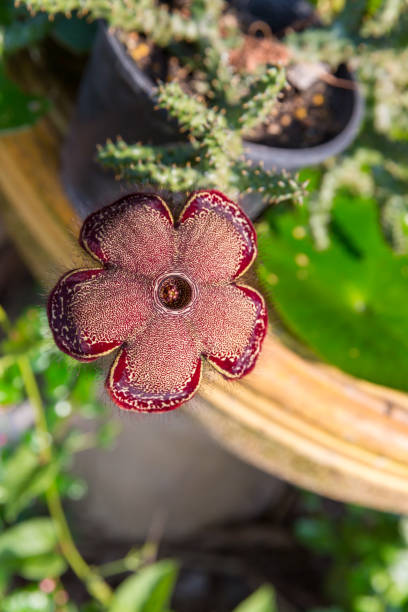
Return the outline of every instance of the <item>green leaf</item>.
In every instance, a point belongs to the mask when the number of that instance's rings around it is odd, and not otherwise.
[[[54,553],[46,553],[48,554],[38,555],[26,558],[16,567],[19,574],[28,580],[41,580],[48,577],[58,577],[66,571],[67,565],[64,559],[60,554]]]
[[[167,608],[177,576],[177,565],[171,561],[161,561],[144,569],[123,581],[116,591],[109,612],[122,612],[125,610],[128,612],[164,612]]]
[[[48,489],[57,476],[58,470],[58,464],[54,462],[47,465],[39,467],[34,473],[26,485],[11,501],[6,504],[5,515],[6,520],[10,522],[16,519],[21,510],[25,508],[29,503]]]
[[[54,26],[52,32],[53,37],[61,44],[66,47],[72,52],[78,54],[88,53],[91,49],[94,41],[97,29],[97,22],[90,23],[84,19],[80,19],[75,14],[68,18],[63,15],[58,15],[55,20]]]
[[[6,76],[4,66],[0,64],[0,131],[7,131],[19,128],[27,127],[35,123],[49,108],[49,103],[45,98],[24,93]]]
[[[16,590],[10,595],[1,601],[0,606],[1,612],[54,612],[55,608],[52,598],[38,589],[30,586],[29,588]]]
[[[13,323],[12,334],[0,344],[1,349],[5,354],[16,355],[25,354],[43,345],[45,337],[49,336],[49,330],[45,310],[40,308],[30,307]],[[3,74],[4,67],[0,64],[0,92],[1,90],[1,74]]]
[[[7,405],[19,403],[24,398],[23,389],[23,383],[21,377],[20,371],[17,365],[9,361],[9,355],[2,359],[7,359],[6,365],[4,371],[0,372],[0,404]]]
[[[330,553],[334,555],[336,554],[338,546],[336,535],[336,531],[333,529],[333,525],[327,520],[320,518],[301,517],[296,521],[295,528],[295,534],[300,542],[312,550],[319,553]]]
[[[81,368],[74,386],[71,393],[71,400],[80,406],[85,403],[94,403],[94,399],[98,391],[98,379],[99,379],[97,371],[90,366],[86,368]],[[91,416],[95,416],[98,412],[95,411],[91,412]]]
[[[54,551],[57,544],[57,535],[52,520],[45,517],[33,518],[9,528],[0,535],[0,555],[10,555],[21,559],[49,553]]]
[[[17,496],[19,491],[26,483],[39,465],[38,454],[34,452],[25,444],[21,443],[9,458],[4,467],[4,476],[2,480],[0,492],[0,503],[6,502],[11,499]]]
[[[44,373],[44,379],[51,389],[61,386],[65,386],[69,385],[75,375],[75,370],[66,363],[57,361],[52,361],[47,368]]]
[[[35,498],[44,493],[56,477],[59,467],[56,461],[46,465],[39,465],[38,453],[33,451],[28,445],[21,442],[15,451],[6,463],[4,470],[4,477],[0,489],[0,503],[5,503],[5,517],[7,521],[11,522],[18,516],[19,512],[23,509]]]
[[[12,572],[11,568],[7,567],[6,568],[4,563],[0,563],[0,601],[1,603],[3,597],[6,592],[11,578]],[[0,609],[1,611],[1,606]]]
[[[274,589],[270,586],[264,585],[239,605],[235,608],[234,612],[277,612],[277,609]]]
[[[50,22],[46,14],[39,14],[23,21],[15,20],[5,29],[4,40],[4,52],[10,54],[16,52],[43,39],[48,32],[52,24]]]
[[[383,238],[378,218],[378,208],[375,201],[340,193],[334,201],[330,248],[317,252],[309,233],[307,211],[303,209],[280,212],[270,210],[265,221],[259,224],[259,277],[268,296],[289,328],[323,359],[358,377],[399,389],[408,390],[408,314],[406,308],[408,300],[408,256],[394,254]]]

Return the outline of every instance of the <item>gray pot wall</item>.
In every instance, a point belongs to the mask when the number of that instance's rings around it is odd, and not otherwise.
[[[268,505],[278,504],[287,484],[245,463],[221,447],[187,412],[203,409],[200,399],[191,401],[187,409],[161,415],[139,415],[122,413],[112,406],[113,418],[121,422],[122,430],[113,449],[109,451],[102,449],[85,451],[77,455],[74,471],[88,482],[88,494],[80,501],[72,504],[71,511],[77,516],[81,531],[88,536],[128,542],[143,541],[154,526],[160,525],[163,540],[172,540],[185,537],[208,525],[221,524],[231,520],[247,519],[258,514]]]

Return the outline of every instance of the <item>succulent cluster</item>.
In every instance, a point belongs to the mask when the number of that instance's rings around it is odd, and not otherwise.
[[[329,243],[328,225],[334,194],[343,186],[358,194],[375,196],[381,207],[384,229],[397,251],[407,252],[408,244],[406,237],[408,206],[408,100],[407,94],[408,80],[406,68],[408,57],[406,47],[408,40],[408,3],[404,0],[399,1],[389,0],[374,3],[367,0],[347,0],[340,11],[331,10],[332,22],[325,27],[289,36],[287,40],[297,58],[307,57],[309,61],[329,63],[333,68],[347,61],[355,70],[362,87],[367,106],[364,129],[353,147],[340,163],[329,163],[320,188],[310,200],[311,222],[318,248],[326,248]],[[321,7],[327,8],[322,0]]]
[[[156,183],[174,191],[189,191],[199,187],[223,188],[232,198],[245,193],[258,192],[264,201],[272,203],[288,200],[300,201],[305,187],[285,172],[279,174],[266,170],[260,165],[251,165],[244,157],[243,133],[255,124],[261,122],[275,104],[277,96],[285,84],[284,70],[271,67],[260,78],[254,79],[248,93],[239,106],[221,109],[207,106],[205,102],[184,92],[179,83],[174,82],[159,86],[158,92],[158,105],[178,120],[181,130],[188,134],[188,141],[166,146],[148,146],[141,144],[129,145],[120,139],[116,143],[110,142],[99,149],[98,158],[105,166],[113,168],[120,177],[140,182],[145,181]]]
[[[167,110],[169,116],[177,119],[181,128],[187,135],[184,141],[156,147],[140,143],[126,143],[120,138],[114,143],[110,141],[100,147],[98,155],[100,163],[114,170],[116,175],[139,183],[147,182],[174,191],[191,191],[201,187],[222,189],[234,198],[243,193],[257,192],[268,204],[285,200],[301,201],[305,187],[286,173],[267,172],[261,165],[254,166],[245,159],[243,135],[264,121],[275,105],[279,94],[286,85],[284,69],[269,65],[258,66],[251,75],[230,65],[230,49],[243,47],[243,34],[239,31],[237,20],[227,11],[223,0],[192,0],[183,6],[172,10],[152,0],[116,0],[112,3],[101,0],[25,0],[25,4],[31,12],[46,11],[50,16],[59,12],[85,14],[91,19],[104,18],[110,26],[125,32],[137,32],[153,43],[168,50],[188,72],[189,80],[183,87],[175,80],[159,85],[157,91],[157,106]]]
[[[33,13],[44,11],[49,15],[55,15],[59,13],[69,14],[76,11],[81,15],[88,16],[92,19],[104,19],[113,27],[128,31],[142,32],[148,36],[158,45],[164,46],[175,40],[193,42],[211,36],[211,32],[214,27],[212,16],[218,15],[220,5],[219,0],[198,0],[197,5],[200,9],[201,18],[192,19],[180,11],[171,11],[166,5],[157,3],[151,0],[98,0],[25,0],[24,4]],[[193,6],[193,10],[197,7]]]

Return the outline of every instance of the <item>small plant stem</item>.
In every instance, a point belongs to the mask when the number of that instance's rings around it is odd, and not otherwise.
[[[98,571],[100,575],[107,577],[126,572],[137,572],[143,567],[153,562],[157,556],[157,544],[152,541],[147,541],[139,550],[133,549],[123,558],[110,562],[98,566]]]
[[[139,559],[138,564],[134,561],[131,568],[129,565],[125,556],[125,558],[117,560],[98,566],[98,571],[101,576],[107,577],[131,571],[136,571],[140,569],[143,565],[142,559]]]
[[[0,326],[6,334],[10,334],[9,333],[11,329],[11,324],[7,314],[4,308],[0,305]]]
[[[62,552],[70,566],[80,580],[84,582],[90,594],[104,606],[108,606],[112,598],[112,590],[102,577],[91,568],[82,557],[73,540],[63,509],[57,485],[53,483],[45,493],[50,514],[55,524]],[[40,455],[43,462],[47,463],[51,462],[53,457],[51,437],[48,431],[43,403],[37,383],[28,358],[26,355],[19,357],[18,362],[28,398],[34,409],[36,426],[40,442]]]

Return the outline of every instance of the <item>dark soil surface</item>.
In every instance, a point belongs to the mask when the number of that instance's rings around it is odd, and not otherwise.
[[[333,99],[336,95],[336,88],[322,81],[318,80],[306,90],[302,92],[292,86],[283,96],[265,122],[261,124],[247,136],[250,141],[275,147],[292,148],[307,148],[327,142],[336,136],[345,127],[342,118],[335,114],[333,106]]]

